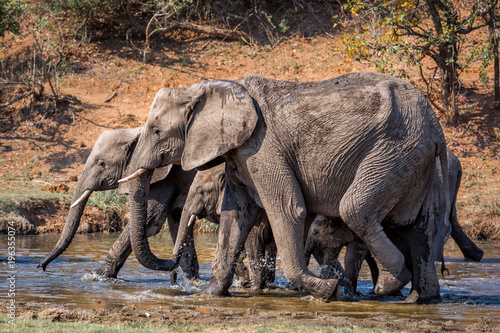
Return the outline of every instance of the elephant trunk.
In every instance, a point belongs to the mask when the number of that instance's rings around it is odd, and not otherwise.
[[[176,240],[172,257],[173,262],[177,266],[180,261],[184,247],[186,247],[188,243],[189,237],[192,233],[193,228],[196,215],[194,214],[189,214],[185,209],[182,215]]]
[[[39,264],[37,268],[41,267],[45,271],[47,265],[63,253],[70,244],[79,226],[82,215],[89,197],[92,191],[86,190],[82,195],[81,190],[76,189],[73,199],[63,231],[56,245],[46,257]]]
[[[151,251],[147,238],[147,208],[152,170],[142,174],[138,177],[132,180],[130,196],[130,240],[133,251],[137,259],[144,267],[155,270],[171,271],[175,266],[173,260],[163,260],[155,256]]]

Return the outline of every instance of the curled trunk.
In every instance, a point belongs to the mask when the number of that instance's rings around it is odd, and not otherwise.
[[[133,251],[137,259],[144,267],[155,270],[171,271],[174,267],[174,262],[171,260],[163,260],[155,256],[151,251],[147,238],[147,206],[149,195],[151,174],[152,176],[152,170],[151,170],[132,180],[130,196],[130,240]]]

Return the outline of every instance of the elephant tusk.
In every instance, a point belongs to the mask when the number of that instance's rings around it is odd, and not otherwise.
[[[188,227],[191,227],[195,220],[196,215],[194,214],[192,214],[188,223]]]
[[[73,208],[80,204],[83,201],[89,197],[92,192],[92,191],[87,189],[70,207],[71,208]]]
[[[149,169],[145,169],[141,168],[142,169],[139,169],[135,172],[129,176],[118,180],[118,183],[122,183],[127,182],[134,179],[138,177],[147,171]]]

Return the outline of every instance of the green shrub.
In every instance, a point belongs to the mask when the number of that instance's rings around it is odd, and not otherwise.
[[[21,3],[19,0],[0,0],[0,37],[4,37],[5,32],[9,31],[15,34],[20,34],[20,28],[19,19],[23,13],[25,9],[26,5]]]

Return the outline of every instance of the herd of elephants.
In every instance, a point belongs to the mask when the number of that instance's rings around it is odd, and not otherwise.
[[[440,301],[440,290],[435,262],[440,260],[444,271],[443,247],[450,234],[468,259],[479,261],[484,253],[465,234],[458,223],[455,204],[462,172],[460,161],[447,147],[443,131],[426,97],[410,83],[387,75],[372,73],[354,73],[323,81],[302,83],[274,80],[258,75],[250,75],[234,80],[209,80],[183,88],[163,88],[157,92],[144,127],[103,131],[97,140],[79,178],[63,232],[54,248],[40,264],[43,269],[70,245],[91,192],[118,188],[120,194],[129,194],[130,221],[111,248],[105,262],[95,273],[108,277],[115,277],[132,251],[140,263],[147,268],[172,272],[170,281],[175,282],[175,270],[179,265],[189,278],[199,277],[193,232],[194,218],[206,218],[219,224],[217,243],[208,286],[202,292],[217,295],[227,295],[235,274],[254,291],[261,290],[274,281],[277,250],[285,273],[292,286],[323,300],[339,300],[341,285],[345,293],[355,293],[359,271],[364,259],[368,262],[374,283],[373,292],[379,295],[395,295],[411,281],[411,291],[404,302],[419,303],[435,303]],[[151,252],[147,238],[159,232],[166,219],[175,244],[172,259],[160,259]],[[307,269],[312,254],[323,269],[319,277]],[[340,250],[346,246],[344,268],[338,261]],[[242,262],[244,252],[247,256],[248,268]]]

